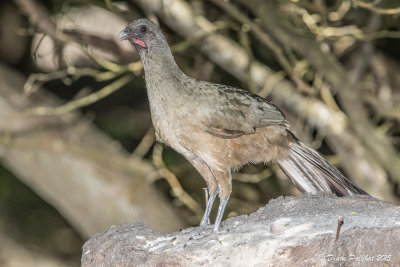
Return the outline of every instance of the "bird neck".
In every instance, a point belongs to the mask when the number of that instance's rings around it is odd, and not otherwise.
[[[185,87],[181,85],[188,77],[182,72],[176,63],[168,46],[164,46],[157,49],[151,49],[141,51],[140,55],[144,66],[146,86],[152,115],[153,123],[157,129],[157,118],[165,117],[170,110],[171,105],[168,104],[179,100],[183,90],[185,90]]]
[[[181,79],[185,76],[176,63],[169,46],[162,47],[150,48],[148,50],[142,51],[141,56],[144,68],[145,74],[145,78],[148,90],[152,90],[154,88],[149,88],[154,86],[158,87],[163,84],[176,83],[176,81]]]

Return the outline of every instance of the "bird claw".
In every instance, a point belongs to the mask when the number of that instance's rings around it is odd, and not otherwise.
[[[199,240],[209,237],[213,236],[214,235],[218,233],[213,230],[213,229],[208,228],[206,229],[204,230],[206,231],[202,231],[202,232],[192,236],[189,238],[189,242],[191,239],[192,241]]]

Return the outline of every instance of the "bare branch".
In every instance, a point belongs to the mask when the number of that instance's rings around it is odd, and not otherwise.
[[[57,107],[37,107],[24,111],[23,115],[27,116],[32,115],[54,115],[58,116],[88,105],[92,104],[109,95],[122,87],[131,81],[134,77],[130,74],[126,74],[112,83],[104,87],[100,90],[87,96],[81,98],[76,100],[71,101],[67,103]]]
[[[366,3],[358,0],[352,0],[353,4],[356,6],[373,11],[374,12],[383,15],[395,15],[400,14],[400,7],[396,8],[387,9],[375,7],[373,4]]]
[[[198,203],[184,190],[176,176],[166,167],[162,159],[162,145],[158,143],[153,147],[153,162],[156,167],[158,172],[161,177],[165,178],[171,187],[173,194],[186,205],[189,209],[193,211],[199,222],[204,212]]]

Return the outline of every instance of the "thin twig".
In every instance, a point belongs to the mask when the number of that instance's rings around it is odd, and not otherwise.
[[[197,42],[213,33],[217,32],[227,27],[225,23],[219,23],[215,22],[212,28],[211,28],[206,31],[195,34],[185,39],[184,41],[173,44],[170,48],[175,53],[183,51],[194,45]]]
[[[280,45],[273,40],[273,38],[260,28],[257,24],[253,22],[240,11],[239,11],[237,7],[230,3],[226,1],[220,0],[210,0],[221,8],[231,16],[242,23],[247,25],[254,35],[262,42],[272,50],[280,64],[296,84],[299,89],[307,92],[311,91],[310,87],[303,81],[295,71],[293,67],[289,61],[285,56]]]
[[[342,216],[338,216],[338,222],[336,234],[335,242],[336,244],[339,238],[341,228],[344,223],[344,217]]]
[[[356,0],[352,0],[353,4],[356,6],[373,11],[374,12],[383,15],[395,15],[400,14],[400,7],[387,9],[381,8],[376,7],[371,4]]]
[[[31,109],[25,110],[22,114],[27,116],[30,115],[61,115],[84,106],[89,105],[107,96],[116,91],[131,81],[134,77],[130,74],[126,74],[112,83],[104,87],[100,90],[85,97],[80,98],[76,100],[71,101],[63,105],[56,107],[36,107]]]
[[[24,88],[24,93],[28,95],[33,94],[41,88],[44,83],[52,80],[59,79],[63,81],[70,75],[75,80],[83,76],[92,76],[96,78],[97,75],[99,75],[100,71],[95,69],[89,68],[81,68],[81,69],[73,67],[69,67],[63,70],[46,73],[39,73],[31,74],[28,79],[25,83]]]
[[[149,150],[153,144],[154,144],[155,140],[154,128],[151,126],[147,131],[140,142],[132,153],[132,156],[140,158],[144,158],[143,157]]]
[[[153,162],[158,172],[161,177],[165,178],[171,187],[173,194],[185,205],[191,210],[192,210],[198,219],[199,220],[202,218],[203,211],[198,203],[184,190],[176,176],[166,166],[162,159],[162,153],[163,149],[162,144],[156,143],[153,149]]]

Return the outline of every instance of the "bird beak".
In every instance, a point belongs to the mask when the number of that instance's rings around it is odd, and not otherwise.
[[[131,33],[126,29],[122,29],[124,30],[120,31],[119,36],[119,38],[121,41],[130,39],[137,36],[135,35],[137,34]]]

